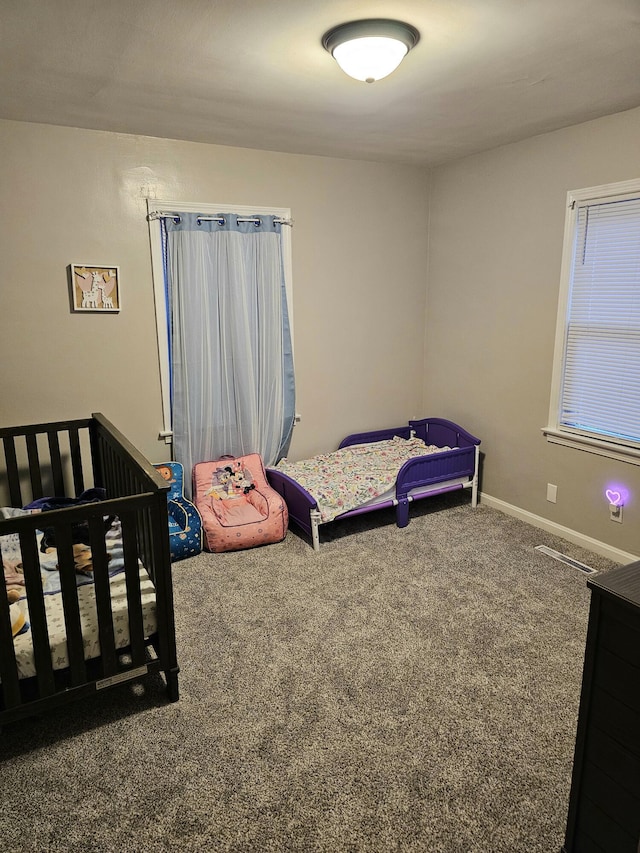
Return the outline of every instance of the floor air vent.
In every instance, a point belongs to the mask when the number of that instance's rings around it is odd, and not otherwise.
[[[597,570],[587,565],[546,546],[540,545],[542,546],[535,546],[535,550],[539,551],[586,574],[596,574]]]

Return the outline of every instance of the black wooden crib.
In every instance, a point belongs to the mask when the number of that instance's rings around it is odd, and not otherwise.
[[[0,455],[0,551],[5,572],[5,590],[0,593],[0,726],[25,716],[40,713],[67,702],[149,674],[163,672],[170,701],[178,700],[178,679],[166,492],[169,485],[135,447],[100,413],[91,418],[0,429],[3,451]]]

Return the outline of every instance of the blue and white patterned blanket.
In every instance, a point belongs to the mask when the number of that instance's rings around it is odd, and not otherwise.
[[[60,576],[57,566],[58,558],[56,549],[43,553],[40,549],[44,531],[38,530],[36,536],[44,594],[54,594],[61,592]],[[105,540],[109,562],[109,575],[112,576],[119,573],[124,568],[124,559],[120,519],[116,518],[112,523],[105,535]],[[21,564],[22,560],[18,534],[8,534],[0,537],[0,549],[4,568],[14,568],[16,564]],[[0,507],[0,518],[7,518],[30,514],[30,510],[18,509],[11,507]],[[78,585],[93,583],[93,577],[91,573],[76,572],[76,581]],[[26,592],[21,598],[26,598]]]

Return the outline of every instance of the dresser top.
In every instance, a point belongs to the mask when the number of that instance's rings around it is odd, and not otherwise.
[[[619,567],[588,580],[587,584],[590,588],[610,594],[623,599],[634,605],[640,606],[640,561],[631,564]]]

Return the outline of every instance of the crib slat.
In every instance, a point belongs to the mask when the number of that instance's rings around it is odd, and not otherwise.
[[[143,664],[145,660],[145,649],[140,584],[140,568],[138,562],[138,557],[136,537],[136,518],[134,514],[127,512],[120,515],[123,537],[124,567],[126,582],[130,636],[131,655],[134,666]]]
[[[20,544],[29,609],[29,618],[33,643],[34,660],[37,676],[40,697],[52,695],[55,691],[53,671],[47,626],[46,616],[38,549],[34,530],[19,534]]]
[[[75,496],[79,496],[84,490],[84,479],[82,465],[82,456],[78,429],[72,426],[69,430],[69,437]]]
[[[146,508],[138,514],[138,520],[139,530],[138,534],[142,543],[142,560],[145,567],[155,586],[155,581],[154,562],[152,556],[151,522],[149,509]]]
[[[125,495],[126,491],[124,481],[124,472],[121,458],[114,453],[114,469],[117,492],[119,497]]]
[[[117,673],[117,658],[116,654],[108,570],[108,564],[103,522],[100,517],[96,516],[89,520],[95,594],[98,619],[98,630],[103,670],[103,678]]]
[[[59,439],[58,433],[54,431],[48,431],[48,438],[50,460],[52,469],[54,492],[54,496],[65,496],[64,478],[61,457]]]
[[[105,481],[105,485],[109,497],[112,498],[119,497],[115,475],[114,455],[110,446],[108,445],[104,445],[103,450],[106,474]]]
[[[40,471],[40,464],[37,443],[37,435],[31,434],[26,436],[26,443],[30,476],[32,499],[35,499],[43,497],[42,481]]]
[[[55,531],[60,580],[63,602],[63,607],[67,640],[67,648],[72,686],[79,686],[87,680],[83,640],[81,627],[76,576],[72,543],[72,534],[70,524],[56,526]]]
[[[5,708],[17,707],[21,701],[19,684],[10,618],[9,602],[6,595],[0,595],[0,690],[0,695],[3,695]]]
[[[93,420],[88,431],[90,446],[90,456],[92,465],[93,487],[105,488],[104,475],[100,450],[100,444],[97,425]]]
[[[160,656],[166,663],[165,671],[169,691],[175,690],[175,699],[178,698],[177,672],[178,668],[175,641],[175,624],[171,570],[163,571],[162,567],[170,567],[170,548],[168,535],[155,536],[152,551],[149,556],[152,560],[154,585],[156,589],[156,613],[158,625],[165,626],[158,633],[157,642]],[[155,530],[166,531],[168,527],[168,515],[166,495],[159,495],[150,512],[150,523],[154,525]],[[161,567],[159,571],[155,571],[156,566]]]
[[[9,485],[10,499],[11,505],[15,507],[22,507],[23,503],[22,500],[19,471],[17,461],[14,436],[6,436],[3,438],[6,466]]]

